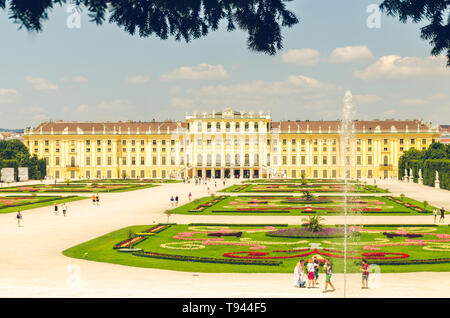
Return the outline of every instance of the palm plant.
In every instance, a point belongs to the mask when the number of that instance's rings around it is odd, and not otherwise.
[[[313,197],[313,195],[309,192],[311,191],[306,191],[304,192],[303,193],[303,198],[308,201],[311,201]]]
[[[323,229],[323,225],[320,222],[324,220],[325,219],[319,216],[310,216],[307,218],[302,218],[302,221],[306,222],[301,225],[306,228],[308,228],[306,229],[312,232],[317,232],[322,230]]]

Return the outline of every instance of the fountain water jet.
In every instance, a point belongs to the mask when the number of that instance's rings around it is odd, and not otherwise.
[[[346,284],[347,262],[347,238],[348,240],[347,221],[348,199],[347,197],[348,187],[348,180],[351,175],[350,167],[353,156],[353,140],[354,138],[353,129],[354,106],[353,97],[350,91],[346,91],[343,101],[343,116],[341,122],[340,138],[341,152],[344,162],[344,178],[345,182],[344,185],[344,297],[346,297]]]

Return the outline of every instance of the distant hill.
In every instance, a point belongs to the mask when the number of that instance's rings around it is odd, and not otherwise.
[[[8,129],[0,128],[0,132],[16,133],[22,133],[25,131],[22,129]]]

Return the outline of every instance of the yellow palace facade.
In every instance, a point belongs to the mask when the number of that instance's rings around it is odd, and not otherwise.
[[[58,179],[122,178],[182,178],[195,176],[213,178],[301,178],[343,178],[345,172],[343,151],[340,134],[341,121],[272,121],[270,114],[237,112],[229,108],[220,112],[187,115],[184,122],[45,122],[32,129],[26,129],[23,139],[30,152],[47,161],[47,177]],[[402,153],[410,148],[425,149],[434,141],[439,139],[439,131],[420,121],[373,120],[369,121],[355,121],[352,129],[351,152],[347,159],[351,166],[349,178],[391,178],[397,176],[398,160]]]

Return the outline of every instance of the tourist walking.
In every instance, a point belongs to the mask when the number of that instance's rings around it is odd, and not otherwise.
[[[329,260],[330,259],[326,259],[324,267],[326,275],[325,287],[324,288],[324,293],[327,292],[327,288],[329,284],[332,289],[332,291],[335,291],[335,287],[334,286],[331,282],[332,270],[332,265]]]
[[[170,200],[171,204],[172,208],[174,204],[174,198],[172,195]]]
[[[444,223],[445,211],[444,207],[443,206],[440,210],[441,214],[439,221],[439,223],[441,223],[441,219],[443,224]]]
[[[177,195],[175,198],[175,206],[178,206],[178,203],[179,199]]]
[[[207,190],[208,195],[210,193],[210,189],[208,185]]]
[[[192,195],[190,191],[188,196],[189,200],[190,201],[191,201]]]
[[[307,267],[308,277],[308,288],[313,288],[314,286],[314,263],[312,259],[310,259],[306,267]]]
[[[362,262],[361,268],[360,268],[362,272],[362,289],[368,289],[368,285],[369,269],[370,266],[369,265],[367,262],[367,260],[363,259]]]
[[[99,206],[99,194],[97,193],[95,199],[96,201],[96,205]]]
[[[317,285],[319,284],[318,280],[319,276],[319,261],[316,256],[313,257],[314,265],[314,284]]]
[[[58,206],[56,202],[54,205],[54,207],[55,217],[58,213]]]
[[[436,223],[437,216],[438,212],[438,209],[436,208],[434,208],[433,213],[434,219],[434,223]]]
[[[67,208],[66,204],[64,203],[62,207],[63,216],[66,216]]]
[[[96,203],[96,197],[93,193],[92,197],[92,201],[94,206]]]
[[[22,215],[20,211],[18,211],[16,217],[16,218],[18,222],[18,227],[21,227],[22,226],[21,222],[22,224]]]
[[[305,288],[304,273],[305,270],[304,265],[304,261],[302,258],[296,265],[294,269],[294,283],[296,287],[301,288]]]

